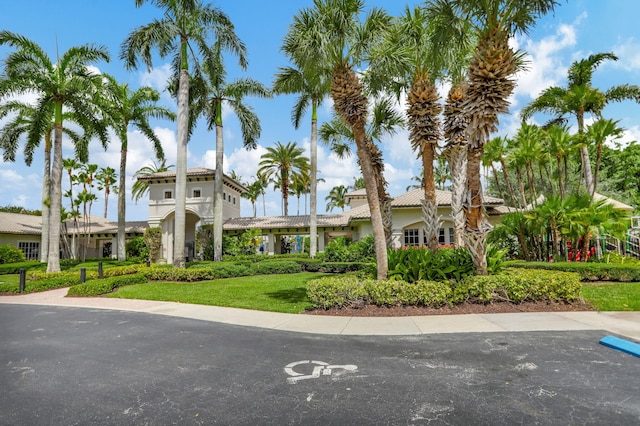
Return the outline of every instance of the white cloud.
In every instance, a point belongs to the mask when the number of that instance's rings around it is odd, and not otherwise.
[[[620,59],[610,64],[611,66],[624,69],[625,71],[636,72],[640,69],[640,41],[633,38],[630,38],[614,46],[612,50]]]
[[[176,103],[167,90],[168,82],[172,74],[171,64],[167,63],[159,67],[155,67],[148,71],[140,74],[140,85],[152,87],[160,93],[163,101],[172,104]]]

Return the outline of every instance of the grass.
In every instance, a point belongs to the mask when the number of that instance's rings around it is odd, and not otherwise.
[[[0,293],[8,292],[9,293],[18,293],[19,289],[20,275],[18,274],[14,274],[10,275],[0,275]]]
[[[583,298],[599,311],[640,311],[640,283],[610,283],[584,283],[582,290]]]
[[[306,281],[317,278],[328,274],[306,272],[295,274],[267,275],[251,276],[190,283],[158,282],[122,287],[108,297],[165,301],[240,308],[285,313],[299,313],[313,307],[306,295]]]

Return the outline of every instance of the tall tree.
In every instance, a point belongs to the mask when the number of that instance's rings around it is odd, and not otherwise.
[[[121,261],[126,259],[125,235],[126,207],[126,170],[129,139],[128,135],[131,128],[137,128],[151,143],[158,160],[164,160],[164,154],[161,142],[153,130],[149,122],[149,118],[162,118],[174,120],[176,115],[171,111],[158,105],[159,93],[150,87],[142,87],[132,92],[127,83],[121,84],[113,77],[106,74],[105,89],[106,103],[102,108],[106,115],[120,142],[120,157],[118,191],[117,257]],[[105,218],[106,216],[106,203],[105,205]]]
[[[294,175],[308,172],[309,165],[307,157],[303,156],[303,149],[294,142],[290,142],[285,145],[277,141],[274,147],[268,147],[266,153],[262,155],[257,174],[278,182],[281,191],[283,204],[283,215],[288,216],[288,203],[289,187]]]
[[[291,112],[291,117],[294,127],[298,128],[306,111],[311,108],[310,163],[310,257],[315,258],[317,251],[317,136],[318,131],[317,110],[330,89],[330,71],[322,67],[318,56],[314,57],[306,52],[297,51],[298,38],[308,30],[307,20],[311,17],[305,10],[294,17],[294,21],[285,37],[281,50],[295,66],[280,68],[273,83],[273,89],[275,94],[294,94],[298,95]]]
[[[314,0],[313,8],[304,9],[298,13],[308,15],[308,30],[298,38],[295,48],[301,55],[307,54],[308,61],[315,55],[322,65],[331,70],[331,95],[334,102],[334,107],[344,121],[351,127],[354,134],[359,162],[367,188],[367,198],[370,210],[376,250],[377,272],[378,279],[386,279],[388,268],[385,233],[382,219],[373,154],[378,151],[372,141],[367,140],[365,127],[368,102],[361,82],[355,71],[365,60],[373,44],[381,35],[390,22],[390,17],[380,9],[374,8],[361,20],[364,10],[364,0]],[[379,165],[382,158],[375,158]]]
[[[326,209],[330,212],[335,208],[340,208],[344,213],[345,204],[345,196],[348,191],[348,187],[343,185],[339,185],[332,188],[329,193],[325,198],[325,201],[327,201]]]
[[[42,227],[40,249],[40,262],[47,262],[49,250],[49,210],[51,187],[50,183],[52,138],[54,127],[54,111],[52,107],[49,111],[44,113],[49,115],[49,121],[47,126],[39,128],[40,123],[38,114],[42,112],[32,105],[22,102],[13,100],[0,105],[0,118],[11,117],[0,130],[0,148],[3,152],[3,161],[14,162],[21,136],[25,134],[27,138],[24,148],[24,159],[27,166],[31,165],[35,148],[44,140],[43,179],[41,204],[42,218]],[[63,127],[63,133],[76,145],[80,145],[81,135],[67,127]],[[73,112],[62,112],[66,122],[73,121]],[[30,134],[33,128],[42,134]]]
[[[525,33],[535,22],[537,18],[553,10],[557,0],[443,0],[450,4],[458,17],[469,23],[475,28],[478,39],[473,56],[467,71],[469,85],[463,105],[464,114],[469,118],[470,122],[467,132],[469,138],[467,172],[466,229],[464,237],[471,254],[477,274],[487,275],[486,252],[486,237],[491,227],[483,212],[481,177],[481,160],[485,143],[497,129],[499,114],[508,112],[508,99],[515,87],[514,75],[521,61],[515,51],[509,46],[509,38],[516,33]]]
[[[0,80],[0,98],[29,92],[37,94],[36,109],[38,110],[36,123],[29,133],[29,140],[38,140],[45,133],[41,130],[50,127],[52,109],[54,118],[53,159],[51,175],[51,193],[49,231],[49,251],[47,263],[47,272],[60,272],[60,235],[62,162],[63,108],[73,111],[78,122],[86,132],[98,135],[104,144],[109,143],[103,123],[99,120],[92,100],[97,93],[101,77],[90,69],[89,65],[102,60],[109,61],[109,56],[105,47],[101,46],[84,45],[71,48],[53,62],[41,47],[24,36],[7,31],[0,31],[0,45],[8,45],[18,50],[8,55],[5,61],[4,73]],[[88,154],[85,144],[76,145],[76,152],[86,162]]]
[[[234,26],[226,14],[208,4],[204,5],[201,0],[134,0],[137,8],[148,2],[163,10],[163,17],[134,30],[123,42],[120,56],[125,62],[126,68],[136,68],[140,57],[149,70],[152,66],[152,49],[156,49],[162,58],[169,54],[173,55],[173,70],[178,79],[177,149],[175,222],[174,233],[174,267],[185,268],[186,187],[187,147],[190,126],[189,97],[190,69],[193,69],[194,76],[201,78],[201,60],[213,69],[216,61],[215,51],[211,47],[214,42],[219,44],[221,49],[237,54],[241,68],[246,68],[245,46],[236,36]]]
[[[546,89],[531,103],[520,111],[522,118],[527,119],[536,113],[541,112],[549,113],[554,115],[554,121],[565,120],[567,116],[574,116],[577,123],[583,176],[588,193],[592,195],[595,191],[595,183],[589,155],[588,140],[584,140],[585,136],[585,114],[591,114],[599,119],[603,110],[608,103],[630,100],[640,103],[640,86],[625,84],[614,86],[603,92],[592,85],[592,76],[598,66],[606,60],[619,60],[614,53],[595,53],[584,59],[576,61],[569,67],[566,87],[553,86]]]
[[[226,81],[227,75],[222,55],[221,46],[218,41],[213,47],[214,63],[206,63],[203,69],[207,80],[196,85],[196,97],[200,99],[196,103],[196,115],[204,114],[207,120],[209,130],[215,128],[216,146],[213,211],[214,215],[213,231],[214,251],[213,261],[222,261],[223,192],[224,146],[223,117],[223,109],[229,108],[238,119],[240,123],[244,146],[247,149],[256,149],[261,130],[259,119],[251,107],[246,104],[244,99],[249,96],[265,98],[270,96],[269,90],[261,83],[256,80],[248,78],[242,78],[230,83]]]
[[[119,192],[116,185],[116,180],[119,178],[114,168],[108,167],[101,167],[96,175],[96,177],[98,190],[103,191],[104,195],[104,212],[103,217],[107,219],[109,195],[112,191]]]
[[[241,194],[241,197],[246,199],[250,201],[252,205],[253,217],[256,217],[257,210],[256,207],[256,203],[258,199],[262,192],[262,186],[260,181],[257,180],[253,182],[245,185],[248,191]]]

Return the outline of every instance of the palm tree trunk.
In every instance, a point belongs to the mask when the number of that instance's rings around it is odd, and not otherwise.
[[[368,137],[365,137],[365,142],[366,152],[369,152],[375,176],[378,193],[378,197],[381,207],[381,212],[386,243],[387,247],[390,247],[392,242],[392,230],[393,222],[391,206],[392,199],[386,190],[387,183],[384,177],[384,163],[382,153],[375,143]]]
[[[214,219],[214,223],[213,227],[214,233],[213,237],[214,241],[214,261],[218,262],[222,260],[223,206],[223,166],[224,148],[223,131],[221,111],[221,100],[216,104],[216,148],[215,167],[214,190],[214,203],[213,207]]]
[[[388,265],[387,247],[379,200],[375,171],[370,154],[367,150],[365,125],[367,112],[367,99],[364,95],[362,85],[354,71],[345,66],[339,66],[334,69],[331,85],[331,93],[334,103],[334,107],[344,121],[352,128],[356,145],[359,162],[364,180],[371,218],[376,253],[377,271],[377,279],[382,280],[387,279]]]
[[[487,275],[486,247],[485,245],[487,233],[493,228],[484,217],[483,210],[482,190],[480,169],[483,152],[483,144],[470,144],[468,150],[467,177],[466,223],[464,238],[466,244],[471,254],[477,275]]]
[[[564,198],[564,189],[562,177],[562,164],[561,157],[558,155],[556,156],[557,160],[557,166],[558,182],[558,186],[560,198],[562,201]]]
[[[466,186],[467,160],[467,150],[465,146],[460,144],[451,145],[446,151],[445,150],[451,170],[452,180],[451,205],[451,210],[454,221],[454,246],[458,248],[464,245],[463,237],[465,229],[465,215],[463,207],[463,202]]]
[[[424,198],[422,206],[424,227],[425,235],[428,248],[433,251],[438,251],[440,221],[437,215],[437,206],[433,166],[433,162],[435,158],[435,146],[433,143],[425,142],[422,151],[422,159],[424,174],[423,178]]]
[[[506,162],[504,158],[505,157],[500,157],[500,161],[503,174],[507,188],[507,190],[511,199],[514,203],[517,201],[519,205],[520,202],[516,196],[510,181],[509,178]],[[520,206],[524,208],[525,205]]]
[[[313,100],[312,107],[311,138],[310,147],[310,231],[310,258],[315,258],[317,251],[317,168],[317,102]]]
[[[527,203],[525,191],[521,170],[519,166],[516,166],[516,171],[518,183],[521,199],[522,204],[522,208],[525,208],[527,205]]]
[[[50,212],[51,182],[51,136],[49,132],[45,137],[44,163],[43,174],[42,203],[42,224],[40,250],[40,262],[47,262],[49,247],[49,230]]]
[[[189,75],[186,69],[180,69],[178,96],[177,139],[176,177],[175,198],[174,235],[174,256],[173,263],[174,267],[181,268],[185,268],[186,210],[186,180],[187,156],[188,128],[189,106],[188,102],[189,92]]]
[[[122,138],[121,155],[119,171],[120,174],[119,179],[118,200],[117,237],[117,257],[120,262],[126,260],[126,231],[125,227],[126,217],[126,168],[128,144],[126,133],[125,131],[121,138]]]
[[[582,166],[582,172],[584,177],[586,189],[588,194],[592,196],[595,190],[588,148],[585,143],[584,146],[580,147],[580,154]],[[577,112],[578,131],[579,135],[584,135],[584,110],[582,109]]]
[[[56,105],[56,122],[54,126],[54,134],[53,161],[51,177],[51,199],[49,221],[49,245],[47,265],[47,272],[60,272],[60,249],[61,211],[61,188],[62,166],[62,105]]]
[[[284,216],[288,216],[288,196],[289,186],[288,179],[283,178],[282,181],[281,185],[282,201],[283,214]]]

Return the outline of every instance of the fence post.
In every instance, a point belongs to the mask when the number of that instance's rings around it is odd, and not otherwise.
[[[103,263],[104,262],[100,261],[98,263],[98,276],[101,280],[103,277]]]
[[[23,293],[25,291],[26,277],[26,269],[24,268],[20,268],[19,273],[19,293]]]
[[[80,283],[84,283],[86,280],[86,268],[80,268]]]

